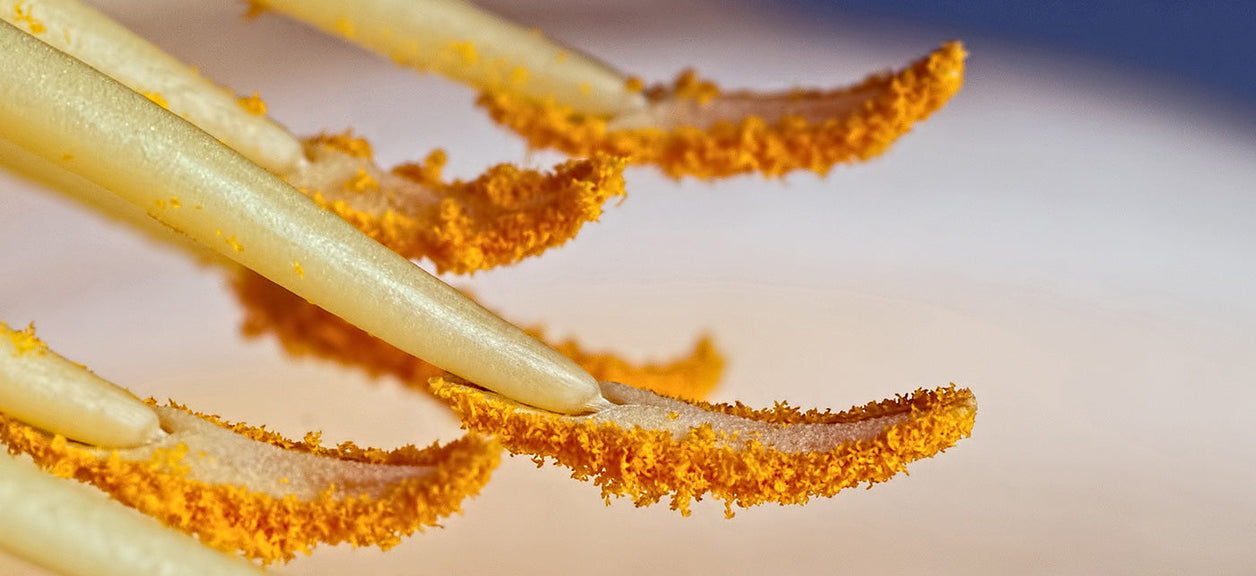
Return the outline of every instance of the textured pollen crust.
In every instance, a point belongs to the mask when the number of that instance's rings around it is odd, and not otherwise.
[[[241,270],[231,284],[245,310],[244,333],[252,338],[273,332],[289,354],[296,356],[313,355],[363,369],[373,376],[392,375],[400,379],[405,385],[428,391],[427,380],[444,374],[443,370],[402,351],[310,303],[255,273]],[[576,341],[547,342],[581,366],[596,379],[622,382],[663,394],[695,399],[703,399],[718,384],[724,360],[708,338],[701,338],[688,355],[669,362],[642,365],[630,363],[612,354],[585,351]],[[530,329],[530,333],[545,341],[540,329]]]
[[[9,328],[7,324],[0,320],[0,334],[8,338],[11,342],[14,348],[15,355],[22,356],[29,353],[36,355],[40,355],[45,353],[48,349],[47,345],[35,335],[35,328],[33,322],[26,328],[20,331]]]
[[[92,484],[115,499],[183,532],[196,535],[204,544],[223,551],[236,552],[264,564],[292,559],[297,551],[308,553],[317,543],[392,546],[405,536],[437,523],[437,519],[460,511],[461,499],[476,495],[500,460],[500,446],[472,434],[444,446],[433,445],[422,450],[409,445],[394,451],[363,449],[347,443],[334,448],[320,447],[317,434],[309,433],[303,441],[295,442],[263,429],[224,422],[213,416],[198,415],[172,403],[170,408],[157,408],[170,438],[143,450],[111,451],[90,448],[44,432],[0,414],[0,438],[12,455],[26,454],[48,472]]]
[[[373,163],[369,143],[347,135],[325,136],[308,139],[304,145],[310,162],[294,173],[285,175],[285,180],[369,236],[408,259],[429,259],[439,272],[465,273],[514,263],[570,241],[586,222],[597,221],[608,198],[624,195],[623,159],[601,154],[560,164],[548,173],[520,169],[508,164],[494,166],[473,181],[441,181],[444,152],[435,151],[421,164],[403,164],[386,173]]]
[[[731,516],[733,503],[744,508],[764,503],[801,504],[816,496],[831,496],[848,487],[885,481],[906,468],[907,463],[934,455],[970,434],[976,414],[976,400],[970,391],[952,386],[868,404],[842,413],[801,412],[782,403],[769,410],[752,410],[741,405],[720,405],[672,400],[619,385],[604,384],[603,394],[618,407],[587,417],[564,416],[531,409],[452,378],[436,378],[430,383],[436,396],[451,405],[468,429],[494,434],[510,452],[530,454],[540,465],[546,457],[572,469],[574,478],[594,481],[606,496],[629,496],[639,507],[655,503],[669,495],[671,508],[687,515],[689,503],[708,494],[725,502],[727,516]]]
[[[617,120],[576,114],[557,103],[528,101],[503,92],[484,93],[479,100],[495,121],[519,133],[535,148],[555,148],[578,157],[600,153],[629,157],[632,163],[656,165],[671,177],[716,178],[754,172],[777,177],[798,169],[824,174],[836,164],[865,160],[881,154],[897,139],[942,106],[962,87],[965,52],[958,42],[949,43],[897,73],[875,75],[850,88],[826,92],[795,92],[757,96],[745,93],[722,95],[714,85],[683,74],[672,87],[650,90],[656,111],[646,114],[648,127],[618,128]],[[641,124],[636,117],[628,124]]]
[[[552,346],[558,351],[574,361],[599,381],[627,383],[633,387],[667,396],[691,400],[703,400],[717,387],[723,372],[724,360],[709,336],[703,336],[697,341],[689,354],[671,362],[655,364],[633,364],[612,353],[604,353],[585,351],[576,340],[567,340]],[[542,338],[540,329],[530,329],[530,333]]]

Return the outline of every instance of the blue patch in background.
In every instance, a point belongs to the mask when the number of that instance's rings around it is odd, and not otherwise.
[[[919,0],[788,0],[789,9],[812,18],[845,16],[868,17],[943,28],[961,39],[968,34],[1028,44],[1071,55],[1189,82],[1256,113],[1256,2],[1229,1],[1203,2],[1180,1],[1008,2],[989,0],[930,2]]]

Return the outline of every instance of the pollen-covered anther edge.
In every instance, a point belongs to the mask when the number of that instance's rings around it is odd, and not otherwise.
[[[435,444],[421,450],[410,445],[393,451],[360,448],[348,442],[331,449],[320,446],[318,434],[308,434],[304,441],[292,441],[264,429],[223,422],[215,416],[196,414],[171,402],[172,409],[189,414],[242,437],[291,452],[374,467],[422,467],[422,474],[408,475],[385,469],[383,475],[400,477],[386,485],[378,496],[348,493],[330,485],[308,501],[291,494],[280,497],[228,483],[210,484],[191,478],[194,459],[215,459],[214,448],[182,445],[154,450],[146,458],[130,459],[118,451],[107,452],[71,442],[0,414],[0,439],[12,455],[28,454],[37,465],[56,475],[92,484],[118,501],[183,532],[196,535],[203,544],[226,552],[236,552],[263,564],[291,560],[297,552],[308,553],[318,543],[349,543],[355,546],[374,545],[386,549],[400,542],[400,538],[436,524],[439,518],[459,511],[462,498],[476,495],[500,460],[500,445],[472,434],[443,446]],[[251,474],[266,474],[269,470],[250,470]],[[275,484],[285,484],[286,478],[277,478]]]
[[[690,400],[703,400],[716,388],[720,381],[724,367],[724,359],[710,336],[703,336],[696,341],[688,355],[665,363],[642,364],[630,363],[615,353],[590,351],[581,346],[577,340],[566,340],[553,346],[556,350],[574,361],[598,380],[624,383],[662,395]],[[530,329],[534,336],[545,340],[544,334],[538,329]]]
[[[429,259],[439,272],[467,273],[513,263],[570,241],[586,222],[598,220],[607,199],[624,194],[623,170],[626,159],[600,154],[584,159],[566,161],[547,172],[521,169],[508,164],[493,166],[473,181],[441,181],[440,175],[445,153],[436,150],[423,164],[403,164],[387,172],[374,165],[369,143],[350,134],[318,136],[305,141],[306,153],[311,161],[299,172],[285,178],[325,208],[407,259]]]
[[[672,86],[650,89],[656,109],[667,109],[669,100],[685,106],[697,101],[697,113],[681,116],[703,118],[702,110],[736,110],[742,105],[722,106],[725,100],[738,100],[749,110],[770,110],[771,114],[748,113],[737,118],[705,118],[702,125],[669,125],[671,115],[644,112],[636,116],[652,120],[645,127],[615,128],[619,119],[576,114],[559,103],[530,101],[504,92],[483,93],[479,100],[494,120],[523,136],[534,148],[554,148],[576,156],[604,153],[629,157],[633,163],[656,165],[671,177],[718,178],[753,172],[774,178],[799,169],[824,174],[836,164],[866,160],[884,152],[892,143],[947,102],[962,86],[965,53],[960,42],[951,42],[895,74],[877,74],[852,87],[830,91],[793,91],[781,94],[721,93],[713,83],[696,80],[692,74],[682,74]],[[833,114],[818,118],[791,113],[803,101],[813,102],[815,109],[829,109]]]
[[[246,312],[242,330],[247,337],[258,337],[271,332],[277,337],[287,353],[294,356],[317,356],[360,368],[372,376],[394,375],[405,385],[428,392],[427,379],[445,374],[443,370],[400,350],[260,276],[249,271],[240,270],[231,285]],[[527,331],[537,338],[553,345],[556,350],[576,362],[596,379],[622,382],[659,393],[691,399],[703,399],[718,384],[724,364],[723,358],[709,336],[699,339],[689,353],[669,361],[643,364],[631,363],[612,353],[590,351],[574,340],[558,342],[546,337],[542,329],[534,327]],[[468,298],[475,299],[472,294],[463,292]]]
[[[628,496],[639,506],[652,504],[669,495],[671,508],[687,515],[690,502],[708,494],[724,502],[729,517],[734,503],[743,508],[764,503],[801,504],[816,496],[828,497],[856,484],[883,482],[906,468],[906,463],[935,455],[971,433],[977,405],[971,391],[951,386],[872,403],[840,413],[802,412],[781,403],[769,410],[751,410],[739,404],[723,405],[665,400],[647,403],[705,412],[713,423],[694,425],[680,435],[662,428],[679,419],[674,411],[665,407],[649,429],[631,421],[597,421],[597,417],[570,417],[534,410],[450,378],[432,379],[433,394],[453,407],[467,429],[494,434],[511,453],[532,455],[540,465],[547,457],[573,470],[573,478],[593,481],[605,496]],[[727,418],[744,419],[749,429],[762,430],[765,424],[788,436],[808,428],[883,423],[864,437],[841,441],[827,448],[786,451],[760,440],[759,432],[728,432]]]

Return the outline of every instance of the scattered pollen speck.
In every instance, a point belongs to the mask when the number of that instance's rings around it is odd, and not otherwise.
[[[250,114],[258,116],[265,116],[267,109],[266,104],[261,98],[258,92],[254,92],[251,96],[237,97],[237,103]]]
[[[356,30],[352,22],[346,18],[338,18],[335,24],[335,32],[346,39],[353,39],[356,35]]]
[[[169,104],[166,100],[160,93],[154,92],[143,92],[142,94],[148,99],[158,105],[165,109],[169,109]]]
[[[302,265],[297,261],[293,261],[293,270],[300,278],[304,278],[305,274]]]
[[[362,194],[369,192],[375,192],[379,190],[379,184],[364,168],[358,168],[357,173],[342,185],[345,191]]]
[[[32,16],[32,7],[28,7],[24,10],[21,2],[16,2],[13,7],[16,21],[27,23],[29,29],[32,34],[40,34],[47,30],[44,24]]]
[[[243,20],[250,21],[255,19],[267,11],[267,7],[262,4],[259,0],[246,0],[247,6],[246,12],[243,16]]]
[[[34,323],[29,324],[24,330],[16,331],[9,328],[4,322],[0,322],[0,334],[7,336],[13,345],[17,356],[22,356],[30,352],[41,353],[47,349],[47,345],[35,335],[35,328]]]
[[[517,67],[511,70],[509,80],[512,85],[518,85],[526,83],[529,78],[529,71],[525,68],[521,67]]]
[[[66,153],[61,156],[61,160],[64,162],[69,162],[73,160],[74,160],[74,156],[72,154]]]
[[[479,54],[475,44],[469,41],[452,42],[448,47],[459,56],[463,64],[467,66],[476,66],[479,62]]]
[[[368,140],[354,136],[351,130],[340,134],[321,134],[308,140],[307,144],[323,146],[345,153],[354,158],[365,159],[373,158],[372,148]],[[303,193],[308,192],[303,189]]]

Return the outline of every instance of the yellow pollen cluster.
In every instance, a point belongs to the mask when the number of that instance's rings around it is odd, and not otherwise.
[[[444,166],[447,162],[447,155],[444,150],[436,149],[431,152],[422,162],[403,164],[394,167],[393,172],[413,182],[426,186],[439,186],[443,183],[441,178]]]
[[[357,35],[356,26],[347,18],[341,17],[336,20],[335,27],[335,32],[342,37],[348,40],[353,40]]]
[[[362,210],[353,201],[336,199],[316,190],[308,192],[316,202],[396,252],[410,259],[428,258],[440,272],[466,273],[512,263],[563,244],[574,236],[585,223],[600,218],[605,200],[624,194],[623,159],[604,155],[563,163],[548,173],[520,169],[508,164],[494,166],[473,181],[439,182],[443,153],[430,155],[431,165],[402,165],[391,173],[426,188],[437,201],[407,205],[398,195],[389,195],[394,207],[380,210]],[[369,143],[343,137],[321,137],[306,146],[325,145],[369,161]],[[366,193],[385,192],[363,171],[341,187]]]
[[[585,351],[576,340],[569,340],[552,345],[557,351],[570,358],[600,381],[619,382],[662,395],[692,400],[704,400],[717,386],[723,371],[724,360],[709,337],[702,337],[695,344],[688,356],[666,364],[635,365],[612,353],[599,353]],[[541,337],[540,330],[532,329],[534,335]]]
[[[362,194],[370,192],[377,192],[379,189],[379,184],[363,169],[359,169],[355,176],[345,183],[343,187],[346,191]]]
[[[709,102],[721,94],[718,86],[712,82],[699,78],[695,70],[691,69],[686,69],[679,74],[670,90],[659,87],[653,89],[651,96],[656,99],[670,95],[684,99],[692,100],[702,104]]]
[[[237,103],[250,114],[257,116],[265,116],[267,109],[265,102],[261,98],[258,92],[254,92],[251,96],[247,96],[237,98]]]
[[[38,354],[44,353],[47,349],[47,345],[35,335],[35,325],[32,323],[26,328],[20,331],[15,331],[8,327],[4,322],[0,322],[0,333],[9,339],[14,346],[16,356],[23,356],[29,353]]]
[[[14,13],[16,21],[26,23],[30,33],[38,35],[46,31],[46,26],[37,19],[33,17],[31,13],[33,8],[28,6],[23,10],[22,2],[16,2],[13,6]]]
[[[242,18],[247,21],[253,20],[270,10],[264,3],[263,0],[245,0],[246,5],[247,3],[246,11]]]
[[[245,310],[244,333],[252,338],[273,332],[290,355],[322,357],[360,368],[373,376],[392,375],[408,386],[426,391],[428,379],[443,375],[445,371],[400,350],[310,303],[253,272],[242,271],[234,280],[232,285]],[[557,350],[572,359],[598,380],[620,382],[664,394],[696,399],[704,398],[717,384],[723,367],[723,359],[708,338],[702,338],[688,356],[668,363],[634,365],[612,354],[587,352],[577,342],[569,340],[555,345]],[[539,329],[532,329],[533,336],[544,339]]]
[[[237,239],[235,235],[226,235],[220,230],[216,231],[216,235],[222,238],[225,243],[232,248],[232,250],[238,253],[243,252],[244,248],[242,244]]]
[[[603,497],[628,496],[639,506],[650,505],[669,495],[671,508],[687,515],[690,502],[708,494],[725,502],[727,515],[731,516],[733,503],[744,508],[764,503],[801,504],[816,496],[827,497],[856,484],[881,482],[906,469],[907,463],[934,455],[970,434],[976,411],[975,399],[970,391],[952,386],[873,403],[841,413],[800,412],[783,404],[769,410],[751,410],[739,405],[715,405],[686,402],[712,415],[732,415],[750,422],[780,425],[786,433],[810,425],[845,425],[882,418],[892,422],[870,437],[844,442],[825,450],[787,452],[758,441],[749,433],[739,440],[706,424],[692,427],[679,439],[670,431],[640,427],[631,422],[596,422],[587,417],[571,417],[533,410],[452,379],[433,379],[433,393],[452,407],[468,429],[494,434],[511,453],[531,454],[540,465],[546,457],[573,470],[573,478],[592,481],[602,488]]]
[[[386,549],[398,543],[401,537],[435,524],[439,518],[460,511],[460,500],[476,494],[487,481],[500,458],[499,445],[472,435],[446,445],[420,449],[410,446],[393,451],[360,448],[348,443],[332,448],[320,447],[316,433],[297,443],[260,428],[226,423],[212,416],[195,416],[241,436],[287,450],[337,460],[366,463],[375,466],[431,466],[430,474],[399,479],[377,498],[363,494],[337,495],[337,486],[329,486],[313,500],[303,500],[291,494],[280,498],[231,484],[208,484],[188,477],[190,459],[211,457],[205,453],[190,454],[187,445],[157,450],[145,460],[126,460],[116,451],[103,453],[49,434],[0,414],[0,439],[12,454],[25,454],[51,473],[89,483],[110,494],[113,498],[188,534],[194,534],[202,543],[222,551],[235,552],[264,564],[292,559],[298,551],[307,553],[318,543],[349,543],[356,546],[373,545]]]
[[[169,109],[169,104],[162,94],[155,92],[144,92],[143,95],[149,100],[165,109]]]
[[[656,104],[671,95],[673,101],[697,101],[698,114],[715,114],[703,126],[667,124],[667,119],[658,118],[655,126],[613,129],[609,119],[576,114],[556,103],[530,101],[502,92],[484,93],[479,100],[495,121],[521,134],[534,148],[554,148],[579,157],[599,153],[628,157],[632,163],[656,165],[671,177],[717,178],[746,173],[780,176],[799,169],[824,174],[836,164],[865,160],[881,154],[897,139],[944,104],[962,85],[964,52],[959,43],[950,43],[896,74],[876,75],[853,87],[829,92],[796,92],[776,103],[773,99],[749,94],[721,94],[718,88],[689,74],[681,76],[672,88],[649,90]],[[738,112],[731,118],[712,111],[726,98],[762,108],[762,103],[787,113],[771,118]],[[837,111],[820,119],[787,112],[804,100],[819,110],[831,102]]]
[[[373,157],[372,145],[367,140],[353,135],[352,131],[348,131],[338,134],[322,134],[306,139],[307,146],[323,146],[343,152],[354,158],[369,159]]]
[[[478,64],[480,57],[477,49],[474,43],[469,41],[450,42],[449,49],[459,56],[463,64],[467,66],[473,66]]]

